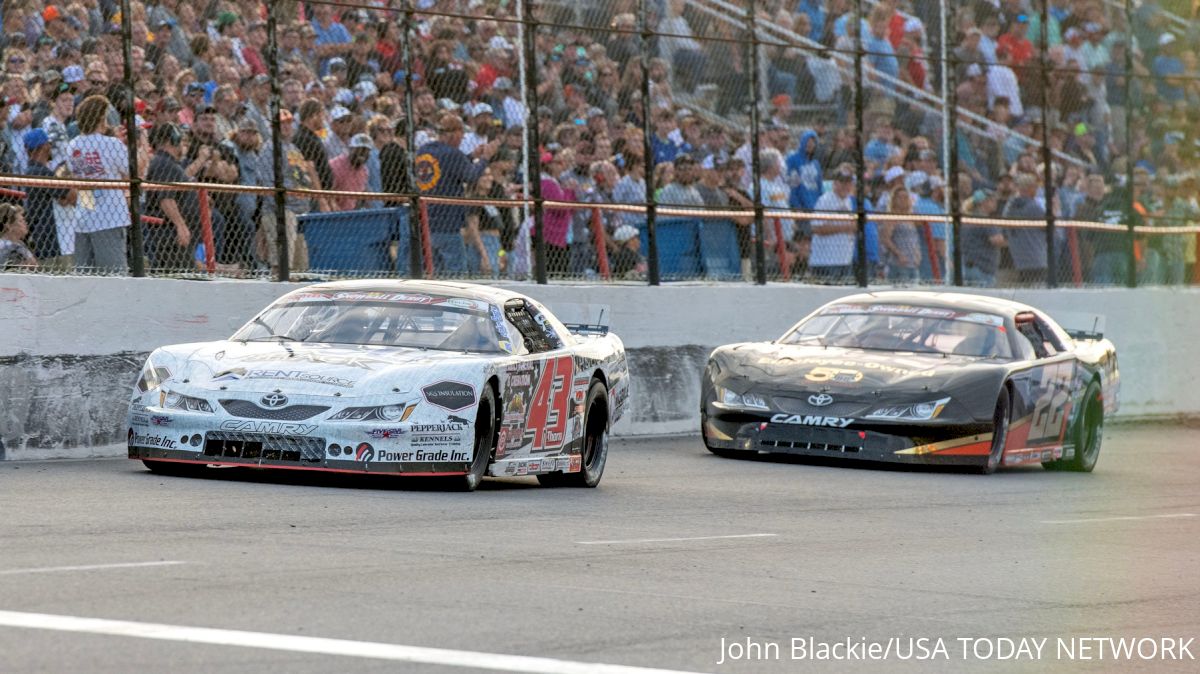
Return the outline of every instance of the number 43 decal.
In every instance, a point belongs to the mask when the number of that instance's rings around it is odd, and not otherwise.
[[[528,417],[527,426],[534,434],[532,451],[548,451],[560,449],[564,443],[569,413],[570,394],[569,385],[573,381],[574,369],[573,357],[568,356],[560,356],[547,361],[537,385]]]
[[[1072,383],[1073,367],[1072,361],[1047,366],[1042,369],[1039,387],[1042,393],[1035,404],[1028,440],[1030,444],[1059,441],[1063,434],[1069,411],[1068,406],[1070,399],[1069,391]]]

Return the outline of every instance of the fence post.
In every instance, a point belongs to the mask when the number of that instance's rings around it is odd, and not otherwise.
[[[413,21],[413,12],[411,0],[403,0],[402,59],[405,69],[405,92],[404,99],[406,126],[406,168],[413,191],[409,207],[409,276],[419,280],[425,276],[423,267],[424,233],[423,228],[416,225],[428,223],[424,214],[424,204],[415,183],[415,158],[418,149],[415,145],[415,137],[413,105],[413,74],[411,41]]]
[[[1125,72],[1123,97],[1126,103],[1125,140],[1127,157],[1126,166],[1126,181],[1128,220],[1126,224],[1128,229],[1127,268],[1126,285],[1130,288],[1137,288],[1137,264],[1136,239],[1134,219],[1136,199],[1134,191],[1134,168],[1137,158],[1134,153],[1132,128],[1133,118],[1132,92],[1135,75],[1133,67],[1133,58],[1134,40],[1132,32],[1133,20],[1132,0],[1125,0],[1124,9],[1126,25],[1125,32],[1125,49],[1124,66]]]
[[[862,0],[855,0],[854,18],[856,31],[854,69],[855,73],[854,111],[855,119],[855,157],[857,165],[855,181],[855,206],[857,221],[855,244],[856,262],[855,269],[857,285],[862,288],[868,286],[868,262],[866,256],[866,228],[867,220],[865,198],[866,167],[865,161],[864,120],[864,93],[863,72],[864,38],[862,31]]]
[[[766,285],[765,224],[764,207],[762,199],[760,142],[761,130],[759,79],[760,62],[756,26],[756,0],[749,0],[746,14],[750,79],[749,83],[750,91],[750,127],[752,196],[754,204],[755,260],[755,282],[759,285]],[[785,280],[789,277],[786,269],[782,270]],[[781,256],[779,264],[785,263]]]
[[[129,178],[130,243],[132,251],[131,270],[132,277],[145,277],[144,243],[141,216],[141,181],[138,157],[138,132],[136,117],[134,84],[134,73],[132,73],[132,36],[130,0],[121,0],[121,37],[123,57],[123,84],[125,88],[125,123]]]
[[[541,187],[542,166],[540,152],[541,148],[538,111],[539,101],[537,89],[536,46],[537,23],[532,0],[522,0],[520,6],[521,22],[524,28],[522,48],[525,54],[522,76],[525,83],[527,115],[525,144],[529,151],[525,169],[528,176],[533,204],[533,225],[532,238],[534,257],[534,273],[536,284],[547,284],[547,266],[544,227],[544,202]]]
[[[611,279],[611,273],[606,244],[606,239],[600,208],[593,208],[591,212],[591,224],[595,246],[597,252],[598,270],[602,278],[607,281]]]
[[[660,268],[656,233],[657,215],[657,203],[655,193],[655,160],[651,138],[653,133],[651,116],[652,106],[649,91],[649,45],[652,35],[648,20],[648,11],[647,0],[639,0],[638,8],[642,42],[641,59],[642,76],[641,81],[643,127],[643,149],[646,171],[645,179],[646,205],[648,284],[652,286],[660,285]]]
[[[280,96],[277,39],[277,12],[280,2],[270,2],[268,6],[267,29],[268,42],[267,47],[267,55],[271,84],[269,109],[271,117],[270,123],[273,176],[273,206],[275,217],[275,233],[279,263],[277,281],[287,283],[290,279],[290,250],[288,244],[286,210],[286,199],[280,118]],[[258,223],[252,223],[252,231],[257,228]]]
[[[958,121],[957,107],[958,61],[955,51],[950,49],[943,49],[943,57],[948,59],[948,67],[943,63],[946,80],[945,97],[946,120],[947,132],[944,136],[947,147],[943,148],[948,166],[947,179],[948,210],[951,216],[952,281],[955,286],[964,286],[964,277],[962,247],[962,195],[959,189],[960,170],[959,165],[957,121]],[[942,20],[945,27],[943,34],[948,37],[954,24],[954,4],[942,1]]]
[[[1048,56],[1048,38],[1049,4],[1048,0],[1043,0],[1040,16],[1039,49],[1039,64],[1042,93],[1041,97],[1043,118],[1042,139],[1043,189],[1045,202],[1047,261],[1046,279],[1047,287],[1053,288],[1057,286],[1057,260],[1055,242],[1054,177],[1053,170],[1053,157],[1049,142],[1050,133],[1049,124],[1048,94],[1050,85],[1050,62]]]

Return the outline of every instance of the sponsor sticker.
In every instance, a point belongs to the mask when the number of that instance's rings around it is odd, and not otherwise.
[[[839,428],[844,428],[855,421],[850,418],[844,418],[824,416],[806,415],[790,415],[781,413],[771,416],[771,423],[795,425],[821,426]]]
[[[580,472],[581,468],[581,455],[573,455],[569,457],[567,472],[573,473]]]
[[[452,381],[444,381],[424,387],[422,391],[426,400],[432,404],[451,411],[458,411],[466,408],[474,404],[476,399],[475,389],[468,384]]]
[[[132,414],[130,420],[132,425],[141,426],[148,426],[150,423],[149,417],[144,414]]]
[[[137,433],[131,430],[129,434],[129,438],[128,442],[130,445],[168,449],[176,449],[176,441],[168,437],[157,434]]]
[[[224,430],[246,432],[267,433],[293,435],[308,435],[317,429],[316,425],[285,422],[242,420],[230,420],[222,423],[220,428]]]
[[[388,428],[372,429],[366,432],[367,436],[376,439],[384,439],[397,438],[405,433],[405,429],[397,427],[398,428]]]
[[[830,382],[834,383],[851,384],[860,382],[864,376],[862,372],[858,370],[836,368],[820,366],[812,369],[805,375],[805,379],[809,381],[821,383]]]
[[[172,419],[170,416],[162,415],[155,415],[150,417],[150,424],[157,426],[168,426],[172,424]]]

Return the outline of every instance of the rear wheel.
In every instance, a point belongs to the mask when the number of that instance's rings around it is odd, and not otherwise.
[[[1088,387],[1081,402],[1082,407],[1081,416],[1076,426],[1075,437],[1075,453],[1071,459],[1056,461],[1043,464],[1047,469],[1081,472],[1092,472],[1097,462],[1101,447],[1103,434],[1103,406],[1099,386],[1093,381]]]
[[[993,474],[1001,464],[1011,415],[1011,405],[1008,390],[1005,386],[1001,391],[996,404],[993,419],[994,426],[992,444],[985,464],[979,469],[982,474]]]
[[[459,487],[464,491],[474,491],[481,483],[491,459],[495,444],[495,397],[490,385],[485,384],[482,388],[475,426],[473,459],[468,473],[460,478]]]
[[[559,472],[537,475],[539,483],[545,486],[580,487],[595,488],[601,480],[606,464],[609,439],[608,428],[608,405],[606,388],[602,382],[593,380],[585,404],[584,430],[580,472],[566,473]]]
[[[143,459],[142,462],[151,472],[162,475],[177,476],[183,477],[200,475],[206,470],[207,466],[203,464],[198,464],[179,462]]]

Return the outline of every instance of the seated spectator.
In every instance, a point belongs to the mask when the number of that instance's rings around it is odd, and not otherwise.
[[[38,268],[38,260],[31,250],[25,245],[24,240],[28,233],[28,228],[24,218],[24,213],[21,207],[6,203],[0,205],[0,270],[5,270],[13,268]]]

